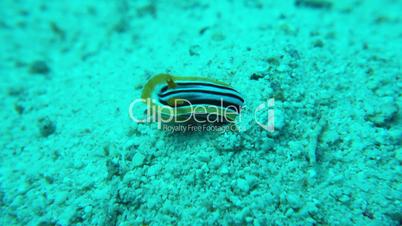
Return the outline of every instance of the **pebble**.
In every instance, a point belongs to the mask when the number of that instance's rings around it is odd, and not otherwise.
[[[140,153],[136,153],[133,158],[132,161],[133,165],[136,166],[141,166],[143,165],[145,160],[145,156],[144,155]]]
[[[53,134],[56,130],[56,126],[54,122],[47,117],[43,118],[40,118],[38,121],[38,125],[40,132],[41,136],[43,137],[47,137]]]
[[[41,60],[37,60],[39,61],[35,61],[32,63],[31,64],[29,68],[29,72],[32,74],[48,74],[50,71],[50,69],[46,62]]]
[[[292,217],[290,216],[294,215],[294,210],[291,208],[290,208],[286,211],[285,216],[288,217]]]
[[[296,0],[295,3],[296,6],[300,7],[300,6],[312,8],[323,9],[330,9],[332,6],[332,2],[327,0]]]
[[[238,179],[237,182],[237,188],[242,191],[246,193],[249,191],[250,187],[247,181],[243,179]]]
[[[225,174],[224,175],[229,173],[229,170],[227,166],[223,166],[220,171],[221,174]]]
[[[199,160],[203,162],[209,162],[210,159],[210,155],[206,152],[201,152],[198,156]]]
[[[318,211],[318,209],[315,203],[313,202],[308,202],[304,204],[303,208],[299,211],[299,215],[303,217],[307,217],[311,215],[315,215]]]
[[[239,207],[242,206],[242,202],[241,201],[238,197],[233,195],[234,196],[230,196],[230,199],[231,201],[234,205]]]
[[[256,186],[257,186],[259,181],[257,177],[253,175],[246,175],[245,178],[250,188],[252,188]]]
[[[339,202],[340,201],[345,204],[345,203],[349,202],[350,199],[348,195],[344,194],[339,198]]]
[[[148,170],[148,176],[152,176],[156,175],[159,171],[160,170],[160,166],[158,165],[155,165],[151,166]]]
[[[89,205],[84,208],[85,213],[90,213],[92,210],[92,206]]]
[[[65,202],[68,196],[68,193],[66,192],[58,192],[54,198],[54,200],[55,204],[59,205]]]
[[[199,56],[200,54],[200,48],[202,48],[198,45],[192,45],[191,47],[190,45],[189,51],[189,55],[192,56]]]
[[[222,159],[219,157],[217,157],[212,161],[211,166],[213,169],[219,169],[217,168],[221,167],[222,163]]]
[[[299,209],[302,205],[303,207],[303,203],[299,196],[295,194],[288,194],[286,199],[287,199],[288,204],[294,209]]]

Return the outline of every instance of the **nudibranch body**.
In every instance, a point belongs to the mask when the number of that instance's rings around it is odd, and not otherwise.
[[[150,79],[145,86],[142,93],[142,99],[151,101],[149,102],[154,114],[159,113],[164,118],[178,117],[183,118],[189,117],[218,118],[223,122],[233,122],[241,110],[244,100],[241,96],[240,93],[227,84],[210,78],[194,77],[181,77],[168,74],[159,74]]]

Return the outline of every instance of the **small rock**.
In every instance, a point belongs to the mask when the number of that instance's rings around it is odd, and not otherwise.
[[[245,178],[248,184],[251,189],[257,186],[259,181],[257,177],[253,175],[246,175]]]
[[[260,148],[261,150],[265,151],[269,151],[273,150],[273,149],[275,145],[275,141],[274,143],[273,139],[269,138],[265,138],[265,136],[262,140],[262,142]]]
[[[242,204],[241,200],[236,196],[232,195],[234,196],[230,196],[230,199],[232,203],[236,206],[240,207]]]
[[[43,118],[40,118],[38,121],[38,126],[40,131],[40,135],[43,137],[47,137],[53,134],[56,130],[56,126],[54,122],[47,117]]]
[[[237,188],[242,191],[246,193],[249,191],[250,187],[247,181],[243,179],[238,179],[237,182]]]
[[[59,36],[60,39],[65,39],[66,33],[65,35],[65,31],[61,28],[60,28],[56,22],[50,22],[50,24],[49,25],[51,30],[55,35]]]
[[[316,215],[318,211],[318,206],[317,208],[316,203],[312,202],[307,202],[306,204],[305,202],[302,208],[299,212],[299,215],[303,217],[308,217],[312,215]]]
[[[118,162],[110,159],[109,158],[106,162],[107,173],[108,171],[107,179],[110,180],[115,176],[119,176],[120,174],[120,166]]]
[[[54,197],[54,200],[55,204],[59,205],[65,202],[68,197],[69,196],[67,192],[61,191],[62,192],[57,192]]]
[[[89,205],[84,208],[84,212],[88,214],[89,213],[92,211],[92,206]]]
[[[300,56],[299,52],[295,49],[287,49],[286,51],[290,57],[295,58],[293,59],[299,60],[300,58]]]
[[[137,14],[139,17],[143,17],[144,16],[149,15],[153,17],[156,17],[157,13],[157,8],[155,4],[151,1],[151,3],[144,5],[141,6],[137,8]]]
[[[11,96],[19,96],[24,94],[25,93],[25,89],[21,87],[10,87],[8,90],[8,95]]]
[[[377,101],[382,104],[377,105],[381,107],[375,109],[373,113],[368,115],[368,120],[372,122],[376,125],[380,127],[384,127],[388,125],[396,116],[398,112],[398,109],[395,103],[396,103],[393,97],[384,97]]]
[[[157,173],[158,175],[158,173],[160,169],[160,165],[155,165],[151,166],[148,170],[148,176],[155,176]]]
[[[18,103],[15,103],[14,106],[15,111],[19,114],[23,114],[25,109],[24,106]]]
[[[327,0],[296,0],[295,3],[296,6],[301,7],[299,6],[305,7],[321,9],[330,9],[332,6],[332,2],[331,2]]]
[[[29,72],[32,74],[41,74],[45,75],[49,73],[50,71],[50,69],[46,62],[41,60],[37,60],[39,61],[35,61],[32,63],[31,64],[29,68]]]
[[[290,217],[294,215],[295,212],[294,211],[292,208],[290,208],[286,211],[285,215],[286,217]]]
[[[113,28],[113,31],[116,31],[118,33],[123,33],[129,30],[130,25],[129,24],[128,20],[126,18],[122,18],[118,21],[117,21]]]
[[[256,81],[262,78],[264,78],[264,75],[261,73],[256,72],[258,73],[253,73],[250,77],[251,80],[256,80]]]
[[[402,212],[400,208],[398,210],[398,208],[396,209],[391,209],[386,212],[385,215],[389,216],[390,218],[396,222],[401,222],[402,220]]]
[[[219,157],[217,157],[212,161],[211,166],[213,169],[219,169],[217,168],[221,167],[222,163],[222,159]]]
[[[242,137],[238,134],[230,133],[226,133],[221,136],[219,136],[216,140],[215,146],[217,150],[224,151],[232,151],[234,152],[242,150],[243,146],[243,144]]]
[[[317,48],[321,48],[324,47],[324,42],[323,41],[318,39],[319,40],[315,40],[313,43],[313,47]]]
[[[189,49],[189,55],[192,56],[199,56],[200,54],[200,48],[202,48],[198,45],[192,45]]]
[[[272,57],[268,57],[266,60],[266,62],[270,64],[270,65],[279,66],[280,64],[280,58],[282,57],[276,56],[270,56]]]
[[[136,153],[133,158],[132,161],[133,165],[137,167],[140,166],[142,166],[143,165],[145,160],[145,156],[144,155],[140,153]]]
[[[397,145],[400,146],[401,146],[402,142],[402,127],[398,128],[399,127],[393,127],[388,130],[389,137],[390,137],[392,142]],[[401,162],[402,160],[402,152],[401,154]]]
[[[220,173],[224,175],[228,174],[229,172],[229,170],[227,166],[223,166],[220,170]]]
[[[350,198],[348,195],[344,194],[339,197],[339,201],[345,204],[349,202]]]
[[[209,162],[210,158],[209,154],[205,152],[201,152],[198,156],[199,160],[203,162]]]
[[[310,169],[307,174],[306,179],[307,183],[310,185],[314,185],[316,183],[317,179],[317,173],[315,169]]]
[[[294,209],[298,209],[303,206],[303,203],[299,196],[295,194],[288,194],[286,198],[289,205]]]
[[[202,35],[210,28],[208,27],[203,27],[199,30],[199,34]]]

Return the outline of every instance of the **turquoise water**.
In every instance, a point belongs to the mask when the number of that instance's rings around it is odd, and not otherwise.
[[[397,0],[373,1],[288,0],[282,1],[242,0],[213,1],[149,0],[26,1],[2,0],[0,4],[0,117],[0,225],[361,225],[400,225],[402,221],[402,115],[401,111],[402,21],[402,2]],[[141,96],[147,81],[160,72],[179,76],[198,76],[223,82],[239,92],[244,100],[244,107],[235,122],[224,125],[184,123],[134,122],[132,113],[141,115],[147,108],[130,104]]]

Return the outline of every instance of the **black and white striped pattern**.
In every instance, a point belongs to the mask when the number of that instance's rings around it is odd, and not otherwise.
[[[168,105],[168,100],[175,99],[184,99],[188,101],[177,107],[188,106],[189,102],[193,105],[213,105],[219,107],[227,108],[237,113],[240,113],[240,109],[244,102],[244,100],[237,91],[229,87],[212,83],[199,81],[181,81],[176,83],[176,87],[170,88],[166,85],[162,86],[158,94],[159,101],[161,104]]]

